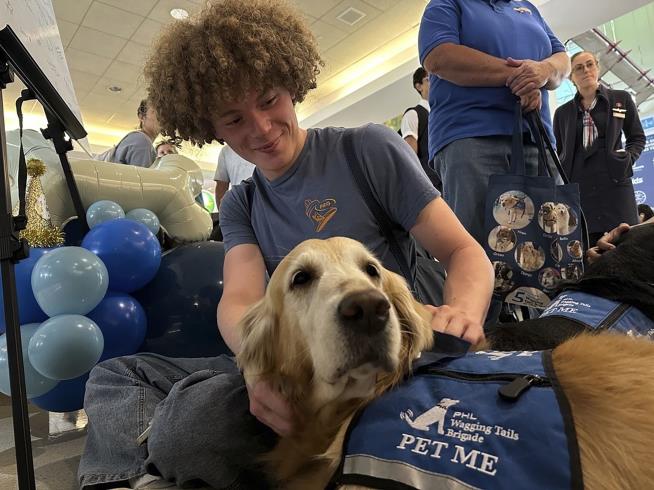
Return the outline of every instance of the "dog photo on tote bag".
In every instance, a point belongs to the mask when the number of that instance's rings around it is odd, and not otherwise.
[[[548,136],[536,123],[530,125],[539,150],[539,176],[526,176],[523,143],[522,114],[518,103],[513,139],[510,174],[490,176],[486,206],[486,219],[487,241],[485,249],[494,266],[495,278],[494,297],[510,303],[538,308],[544,308],[555,294],[562,281],[578,281],[583,273],[583,246],[578,184],[558,184],[556,178],[549,175],[544,139]]]

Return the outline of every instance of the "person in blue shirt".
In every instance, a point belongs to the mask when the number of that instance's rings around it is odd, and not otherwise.
[[[519,98],[525,112],[539,109],[545,126],[553,140],[547,92],[556,88],[570,72],[570,62],[563,45],[554,35],[534,5],[527,1],[487,0],[431,0],[422,17],[419,34],[419,54],[421,63],[430,74],[429,154],[432,162],[443,183],[443,196],[464,226],[480,243],[484,243],[484,208],[489,175],[507,173],[510,153],[515,101]],[[528,143],[526,149],[528,172],[535,173],[537,166],[537,154],[535,145]]]
[[[431,164],[442,182],[442,196],[469,233],[482,245],[487,239],[484,228],[485,206],[489,175],[508,173],[516,100],[520,100],[524,112],[538,110],[552,142],[553,138],[547,91],[557,88],[570,71],[570,62],[563,45],[554,35],[532,3],[519,0],[432,0],[425,9],[419,31],[419,50],[420,62],[430,74],[429,156]],[[527,136],[524,143],[527,175],[537,175],[537,148]],[[501,302],[493,300],[486,323],[491,324],[499,317]]]

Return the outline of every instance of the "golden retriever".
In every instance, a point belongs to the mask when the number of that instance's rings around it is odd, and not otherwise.
[[[323,489],[340,462],[343,439],[349,421],[358,408],[402,380],[421,351],[431,348],[433,340],[428,311],[414,300],[402,277],[383,268],[379,261],[358,242],[343,237],[326,240],[309,240],[297,246],[279,265],[272,277],[264,298],[247,313],[241,323],[243,333],[241,350],[237,358],[247,380],[264,379],[280,391],[309,423],[290,437],[282,438],[266,458],[270,473],[285,489]],[[572,409],[579,445],[585,486],[592,489],[648,488],[654,480],[654,467],[651,463],[651,446],[654,436],[651,415],[654,411],[654,343],[611,334],[577,337],[556,348],[553,355],[554,366]]]
[[[572,231],[573,223],[568,206],[562,203],[558,203],[555,210],[556,214],[556,221],[559,235],[564,236],[570,234]]]
[[[544,254],[540,248],[532,242],[528,241],[519,246],[517,251],[518,263],[522,269],[532,272],[537,270],[543,266],[545,259]]]

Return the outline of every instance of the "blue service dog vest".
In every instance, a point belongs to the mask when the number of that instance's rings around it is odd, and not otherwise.
[[[580,322],[593,330],[608,330],[620,332],[635,337],[640,337],[644,336],[654,340],[654,323],[650,318],[635,307],[579,291],[565,291],[557,296],[542,313],[539,317],[555,316],[568,318]]]
[[[551,352],[504,352],[488,351],[469,354],[459,359],[438,361],[419,368],[411,377],[364,408],[350,426],[340,467],[331,485],[353,484],[388,490],[429,489],[517,489],[545,490],[583,487],[577,442],[568,404],[557,383],[551,363]]]

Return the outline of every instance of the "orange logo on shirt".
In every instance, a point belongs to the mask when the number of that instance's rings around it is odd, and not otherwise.
[[[315,222],[315,231],[318,232],[322,231],[331,218],[337,213],[336,200],[331,198],[321,200],[313,200],[309,199],[305,200],[305,215]]]

